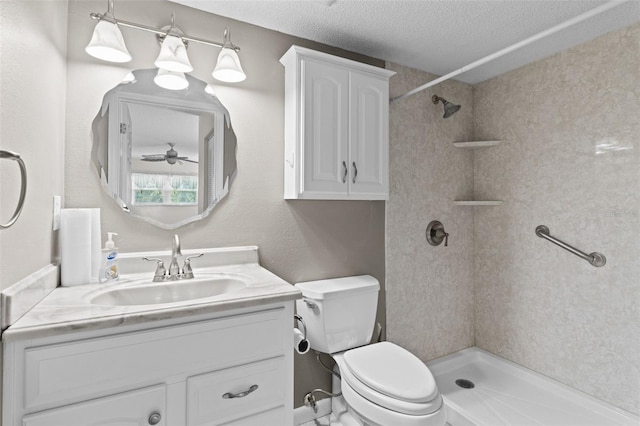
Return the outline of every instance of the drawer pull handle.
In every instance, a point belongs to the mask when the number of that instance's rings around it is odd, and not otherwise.
[[[159,413],[155,412],[156,413],[153,413],[149,416],[148,421],[149,425],[155,425],[159,424],[161,420],[161,416]]]
[[[258,385],[254,383],[248,390],[241,392],[235,394],[228,392],[222,395],[222,398],[226,399],[241,398],[245,397],[251,393],[258,389]]]

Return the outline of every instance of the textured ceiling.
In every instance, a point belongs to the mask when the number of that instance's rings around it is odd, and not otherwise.
[[[295,0],[226,0],[170,0],[175,2],[284,33],[316,41],[436,74],[443,75],[605,3],[591,0],[509,0]],[[631,0],[604,13],[459,76],[455,79],[474,84],[589,40],[607,32],[627,26],[640,20],[640,0]]]

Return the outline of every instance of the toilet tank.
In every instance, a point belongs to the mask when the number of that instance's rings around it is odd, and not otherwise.
[[[296,301],[297,312],[303,319],[305,323],[309,342],[312,349],[325,353],[334,353],[368,344],[371,338],[375,322],[379,287],[378,280],[368,275],[347,277],[305,282],[296,284],[301,291],[303,298]]]

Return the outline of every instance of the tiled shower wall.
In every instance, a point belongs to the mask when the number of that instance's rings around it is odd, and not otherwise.
[[[453,148],[452,141],[467,140],[473,135],[473,111],[472,86],[459,82],[449,81],[429,90],[390,105],[390,197],[386,209],[386,244],[387,338],[411,351],[425,361],[470,346],[474,344],[472,254],[473,244],[472,209],[453,206],[453,200],[470,196],[473,190],[472,157],[469,151]],[[429,74],[389,63],[387,67],[397,72],[390,82],[390,97],[397,96],[437,77]],[[431,220],[440,220],[449,234],[448,247],[428,245],[425,236],[425,229]],[[454,116],[443,120],[443,105],[434,105],[430,99],[434,93],[463,106]]]
[[[501,146],[475,151],[474,156],[475,196],[504,199],[501,207],[474,208],[476,345],[634,413],[640,413],[640,24],[607,35],[475,86],[474,91],[475,136],[481,139],[497,138],[505,141]],[[598,250],[607,256],[607,265],[597,268],[535,235],[534,230],[540,223],[549,226],[551,234],[588,253]]]
[[[640,407],[640,24],[602,37],[472,87],[452,80],[391,105],[390,148],[390,199],[386,207],[387,338],[407,348],[426,361],[474,344],[638,415]],[[547,225],[553,235],[587,252],[599,251],[607,255],[607,264],[599,269],[534,235],[536,225]],[[387,66],[399,73],[391,79],[391,96],[397,96],[436,77],[396,65]],[[441,220],[450,234],[448,247],[432,247],[425,241],[425,228],[431,219]],[[502,145],[469,152],[452,148],[451,141],[501,139]],[[454,207],[451,200],[473,196],[477,199],[503,199],[505,204],[495,207]],[[463,105],[461,110],[450,119],[442,119],[442,107],[430,103],[433,93]]]

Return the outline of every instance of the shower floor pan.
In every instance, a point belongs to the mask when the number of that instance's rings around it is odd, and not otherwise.
[[[640,418],[539,374],[478,348],[472,347],[427,363],[435,378],[439,389],[443,396],[448,414],[448,423],[452,426],[588,426],[640,425]]]

